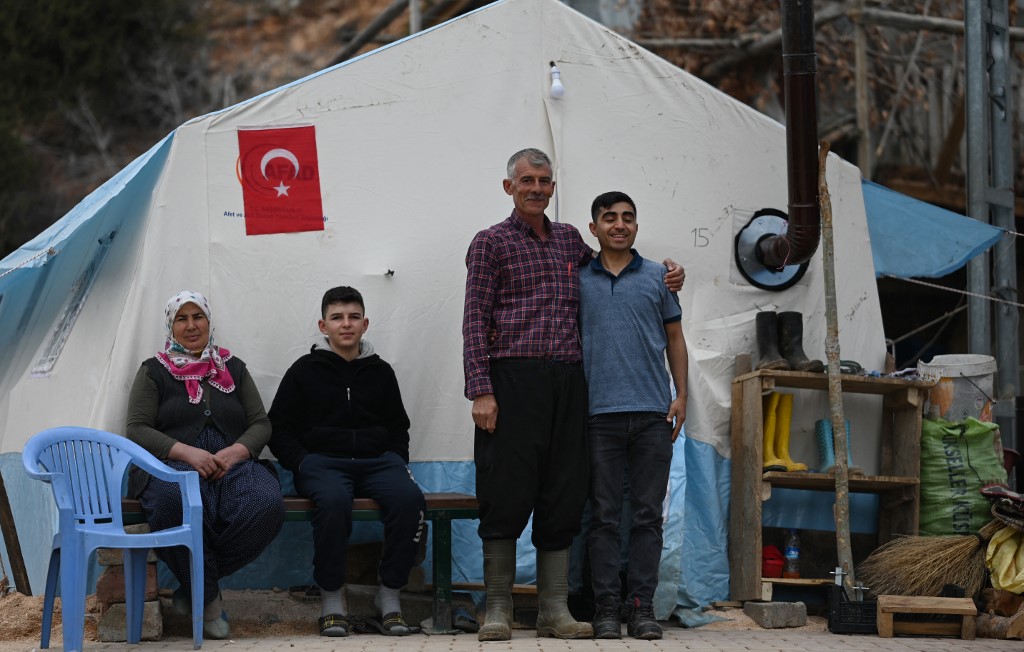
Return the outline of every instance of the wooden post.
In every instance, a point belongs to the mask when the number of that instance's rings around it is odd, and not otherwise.
[[[10,504],[3,480],[2,473],[0,473],[0,531],[3,535],[12,569],[15,584],[18,591],[27,596],[32,595],[27,573],[20,545]]]
[[[855,584],[849,521],[849,481],[847,459],[847,440],[843,410],[840,371],[840,350],[838,328],[833,230],[831,205],[826,176],[826,162],[830,147],[828,141],[821,141],[819,152],[819,200],[822,222],[822,235],[827,331],[825,346],[827,358],[829,401],[835,453],[835,495],[834,518],[836,527],[837,560],[844,573],[843,584],[851,600],[860,594],[852,589]]]

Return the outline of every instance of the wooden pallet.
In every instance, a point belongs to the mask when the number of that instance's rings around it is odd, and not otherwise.
[[[878,635],[883,638],[890,638],[897,634],[908,634],[934,636],[943,635],[958,636],[964,640],[975,640],[975,618],[977,611],[973,600],[965,598],[920,597],[884,595],[877,598],[877,623]],[[903,614],[921,614],[954,615],[960,616],[961,622],[912,622],[894,621],[893,615],[898,613]]]

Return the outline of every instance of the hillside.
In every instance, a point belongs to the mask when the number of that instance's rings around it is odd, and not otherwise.
[[[108,12],[117,0],[95,0],[82,9],[59,0],[40,0],[31,11],[10,2],[0,6],[0,55],[19,73],[0,80],[0,257],[31,238],[142,152],[187,119],[225,107],[407,35],[410,23],[405,0],[171,0],[118,15],[120,31],[111,31]],[[964,211],[964,174],[960,159],[964,137],[963,37],[948,32],[912,30],[869,21],[858,23],[848,4],[821,0],[815,3],[818,64],[819,132],[839,154],[852,161],[868,156],[865,176],[959,211]],[[775,0],[633,0],[640,13],[628,37],[775,119],[783,120],[779,1]],[[963,4],[949,0],[894,0],[866,6],[951,22],[962,21]],[[862,25],[867,60],[865,104],[869,143],[862,149],[855,82],[857,26]],[[471,0],[423,0],[424,28],[485,4]],[[1020,102],[1016,102],[1014,117],[1017,157],[1024,156]],[[348,48],[354,38],[375,22],[381,25],[360,48]],[[1012,52],[1019,69],[1024,53],[1018,39]],[[1023,165],[1017,163],[1017,188],[1024,184]],[[569,5],[591,6],[595,3],[567,0]]]

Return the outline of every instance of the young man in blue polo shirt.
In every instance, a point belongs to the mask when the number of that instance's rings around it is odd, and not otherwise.
[[[593,624],[595,638],[621,639],[619,617],[621,604],[620,559],[620,526],[624,479],[628,476],[631,516],[627,581],[627,633],[637,639],[662,639],[662,630],[653,613],[653,598],[657,583],[663,536],[663,505],[666,495],[673,445],[686,415],[687,358],[678,298],[663,285],[664,266],[642,258],[632,247],[637,234],[636,206],[632,199],[622,192],[608,192],[597,197],[592,204],[590,231],[600,242],[600,255],[580,270],[581,301],[580,318],[584,367],[589,387],[589,434],[591,449],[591,483],[592,522],[588,541],[596,608]],[[665,357],[677,392],[672,398]]]

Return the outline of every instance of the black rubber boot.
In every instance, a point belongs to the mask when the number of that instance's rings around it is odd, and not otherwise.
[[[803,330],[801,313],[793,311],[778,313],[779,339],[779,347],[783,356],[792,370],[811,372],[824,372],[824,366],[821,360],[809,360],[803,351],[802,344]]]
[[[779,353],[778,321],[776,312],[770,311],[768,312],[761,312],[756,315],[756,334],[759,357],[759,361],[755,368],[759,370],[765,369],[772,370],[790,370],[790,365]]]

